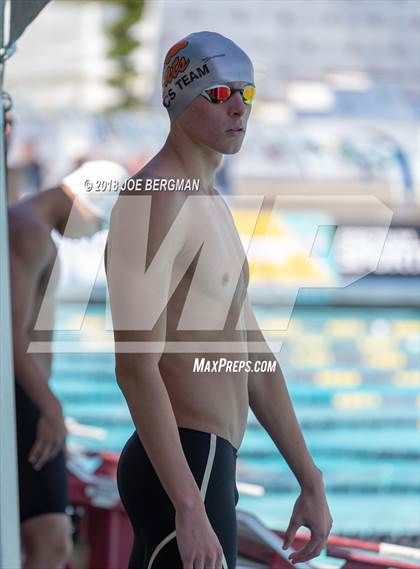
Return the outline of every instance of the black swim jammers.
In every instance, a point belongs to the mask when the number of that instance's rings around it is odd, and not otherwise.
[[[129,569],[184,569],[176,540],[175,517],[175,510],[154,469],[136,432],[135,431],[124,447],[119,460],[117,480],[120,495],[134,531],[134,542],[129,563]],[[236,465],[237,451],[228,440],[215,434],[188,428],[178,427],[183,450],[190,468],[202,495],[207,515],[223,549],[223,569],[235,569],[237,554],[237,534],[236,507],[239,497],[236,485]]]
[[[28,459],[36,438],[38,421],[41,415],[40,411],[34,402],[27,394],[18,381],[15,379],[16,422],[19,487],[20,519],[21,523],[29,519],[40,515],[54,513],[65,513],[68,503],[68,481],[65,454],[62,448],[53,459],[46,462],[40,470],[36,471]]]

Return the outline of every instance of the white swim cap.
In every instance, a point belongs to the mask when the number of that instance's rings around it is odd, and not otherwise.
[[[219,33],[208,31],[202,31],[190,34],[171,47],[165,57],[162,78],[162,101],[169,114],[171,121],[175,120],[190,103],[204,90],[217,84],[239,81],[254,84],[254,72],[252,63],[249,57],[236,43]]]
[[[87,161],[79,168],[62,179],[62,184],[68,188],[91,210],[93,214],[105,221],[109,221],[110,214],[122,185],[125,180],[129,178],[129,174],[124,167],[114,162],[106,160]]]

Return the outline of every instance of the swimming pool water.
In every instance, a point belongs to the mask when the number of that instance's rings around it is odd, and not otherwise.
[[[330,507],[334,520],[333,533],[413,543],[420,542],[420,472],[418,462],[420,454],[419,377],[420,328],[416,310],[385,308],[306,308],[295,309],[289,330],[276,333],[284,342],[278,357],[304,436],[315,462],[323,472]],[[94,432],[83,436],[69,435],[69,443],[83,449],[120,451],[133,428],[126,404],[115,380],[113,353],[58,353],[54,356],[52,386],[63,402],[65,414],[81,424],[96,427]],[[238,454],[238,481],[261,485],[266,489],[264,495],[257,497],[240,492],[239,508],[252,511],[270,526],[282,529],[287,527],[299,487],[293,475],[266,432],[259,425],[250,410],[244,440]],[[65,342],[108,337],[103,330],[104,305],[89,305],[82,330],[57,330],[55,339]],[[59,306],[58,323],[67,325],[81,309],[77,304]],[[276,310],[265,307],[256,310],[260,324],[272,329]]]

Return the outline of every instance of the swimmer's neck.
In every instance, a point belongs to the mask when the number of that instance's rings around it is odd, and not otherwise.
[[[192,140],[185,132],[173,126],[162,148],[148,164],[146,169],[159,172],[159,176],[171,178],[198,180],[200,181],[200,193],[214,194],[214,180],[216,171],[222,162],[223,156],[222,154],[204,145]]]

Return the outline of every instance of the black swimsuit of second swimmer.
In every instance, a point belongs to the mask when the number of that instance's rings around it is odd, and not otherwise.
[[[36,470],[28,459],[31,450],[35,442],[38,422],[41,414],[33,400],[28,396],[18,380],[15,381],[16,418],[19,489],[20,521],[22,523],[27,520],[44,514],[59,513],[65,513],[68,503],[68,481],[64,448],[61,449],[55,457],[44,464],[40,470]]]
[[[135,431],[124,447],[119,460],[117,480],[120,495],[134,531],[134,541],[128,569],[184,569],[176,541],[175,520],[175,510],[156,473],[136,432]],[[236,485],[236,465],[237,451],[228,440],[214,434],[188,428],[178,427],[182,447],[188,463],[203,498],[207,515],[223,549],[223,569],[232,569],[236,568],[237,550],[237,534],[236,507],[239,497]]]

